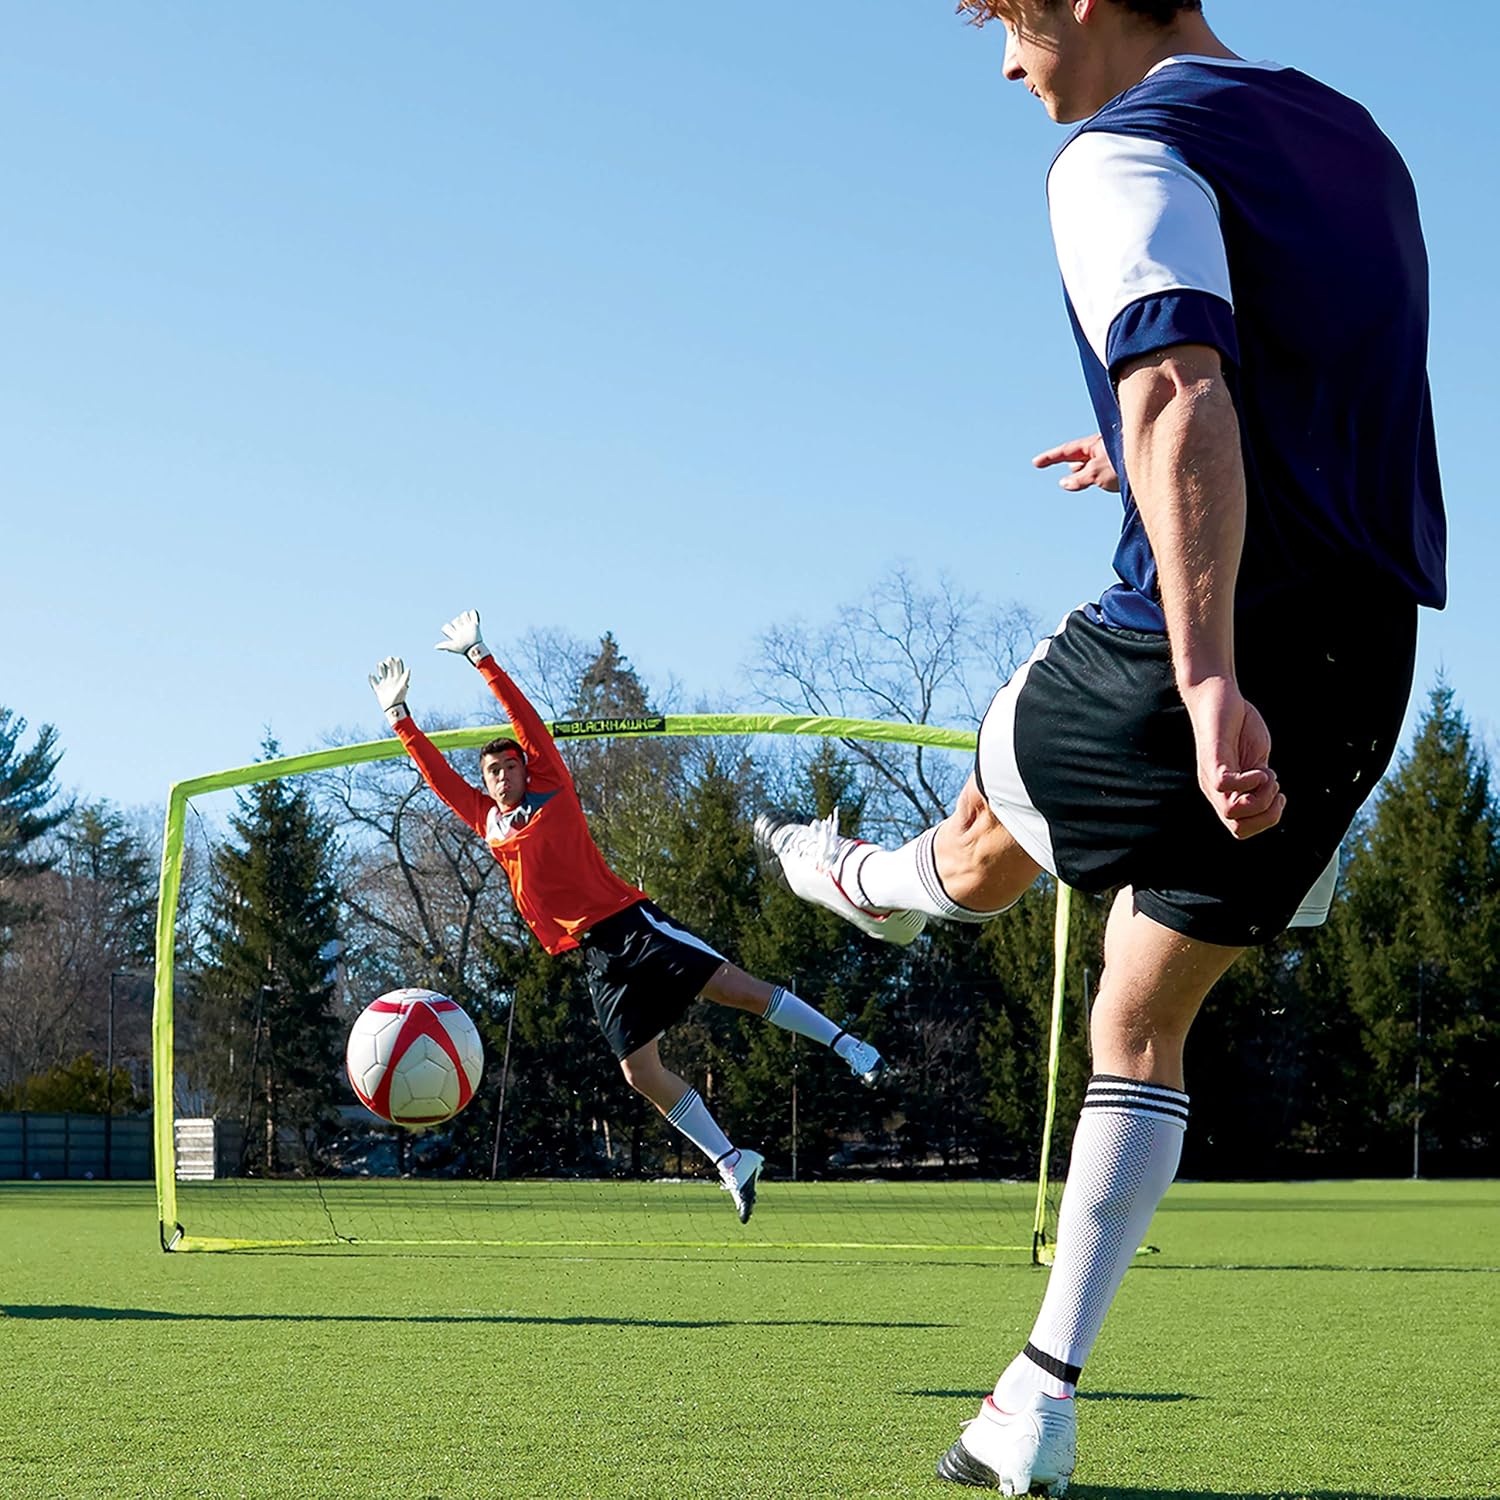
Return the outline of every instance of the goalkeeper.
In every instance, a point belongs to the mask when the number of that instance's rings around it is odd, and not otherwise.
[[[483,791],[457,774],[413,720],[406,704],[410,672],[398,657],[384,659],[369,679],[382,709],[430,788],[486,842],[506,873],[517,911],[549,955],[580,950],[597,1021],[630,1084],[715,1165],[743,1223],[753,1211],[764,1156],[733,1145],[712,1117],[700,1094],[660,1061],[658,1041],[698,997],[750,1013],[831,1048],[865,1083],[874,1083],[884,1066],[880,1053],[783,988],[757,979],[728,961],[697,935],[661,912],[642,891],[624,882],[608,867],[591,835],[569,771],[542,719],[482,642],[478,612],[468,610],[446,625],[438,649],[465,655],[479,670],[513,725],[515,737],[494,739],[479,752]]]

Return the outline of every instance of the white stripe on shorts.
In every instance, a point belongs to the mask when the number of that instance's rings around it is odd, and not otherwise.
[[[647,909],[643,907],[641,913],[646,921],[664,935],[723,961],[723,955],[692,933],[676,926],[669,920],[659,920]]]
[[[1304,899],[1288,925],[1292,928],[1305,928],[1321,926],[1326,922],[1337,882],[1339,859],[1339,853],[1336,849],[1327,866]]]
[[[1017,701],[1033,666],[1046,657],[1054,638],[1062,633],[1069,621],[1066,615],[1053,633],[1040,641],[1029,658],[997,692],[980,725],[976,765],[985,797],[992,811],[1024,851],[1053,877],[1057,874],[1052,838],[1044,815],[1034,806],[1020,773],[1015,750],[1015,721]]]

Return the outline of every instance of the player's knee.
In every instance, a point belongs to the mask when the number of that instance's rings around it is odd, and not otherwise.
[[[966,920],[990,921],[1016,902],[1034,881],[1041,868],[1022,850],[995,814],[971,777],[964,787],[951,814],[938,826],[932,854],[938,878],[949,898],[973,914]]]
[[[1107,972],[1090,1014],[1090,1042],[1096,1072],[1181,1088],[1185,1045],[1196,1008],[1141,1003],[1139,996],[1117,994],[1110,988]]]
[[[763,1013],[775,987],[726,961],[699,993],[702,997],[720,1005]]]
[[[626,1057],[620,1064],[623,1075],[631,1088],[637,1092],[650,1098],[653,1087],[658,1080],[661,1070],[660,1064],[642,1058]]]

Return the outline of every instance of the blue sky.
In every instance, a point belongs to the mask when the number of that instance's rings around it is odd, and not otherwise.
[[[0,361],[0,483],[5,523],[0,703],[59,732],[65,786],[130,806],[162,801],[169,781],[253,760],[266,726],[293,752],[339,729],[383,730],[365,674],[392,651],[413,662],[416,711],[484,712],[460,664],[429,651],[443,619],[474,605],[497,647],[532,625],[592,638],[610,629],[645,677],[725,710],[749,706],[742,670],[763,631],[796,617],[816,624],[896,563],[1051,620],[1107,585],[1117,510],[1113,496],[1066,496],[1026,464],[1037,449],[1088,429],[1088,410],[1053,265],[1041,182],[1060,135],[1029,95],[1000,78],[1001,31],[964,28],[944,0],[742,6],[613,0],[213,5],[118,2],[107,6],[0,3],[0,179],[6,205],[0,274],[7,291]],[[1434,263],[1432,371],[1453,543],[1449,611],[1424,615],[1417,698],[1443,668],[1482,733],[1500,732],[1500,659],[1490,609],[1500,526],[1492,496],[1497,132],[1486,89],[1500,64],[1500,12],[1441,8],[1441,27],[1388,0],[1208,0],[1207,15],[1236,51],[1302,66],[1367,103],[1413,167]]]

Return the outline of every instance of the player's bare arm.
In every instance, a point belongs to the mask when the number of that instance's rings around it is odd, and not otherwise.
[[[1235,671],[1234,598],[1245,527],[1246,499],[1239,422],[1217,352],[1206,346],[1186,345],[1152,353],[1124,366],[1118,385],[1125,459],[1135,499],[1153,549],[1178,688],[1192,721],[1197,751],[1199,785],[1223,824],[1238,838],[1250,837],[1278,823],[1286,802],[1270,764],[1270,735],[1261,714],[1240,694]]]
[[[1116,494],[1120,489],[1119,478],[1110,459],[1100,433],[1091,436],[1072,439],[1036,455],[1032,460],[1033,466],[1040,469],[1066,463],[1070,471],[1058,480],[1060,488],[1070,492],[1078,492],[1094,486]]]

